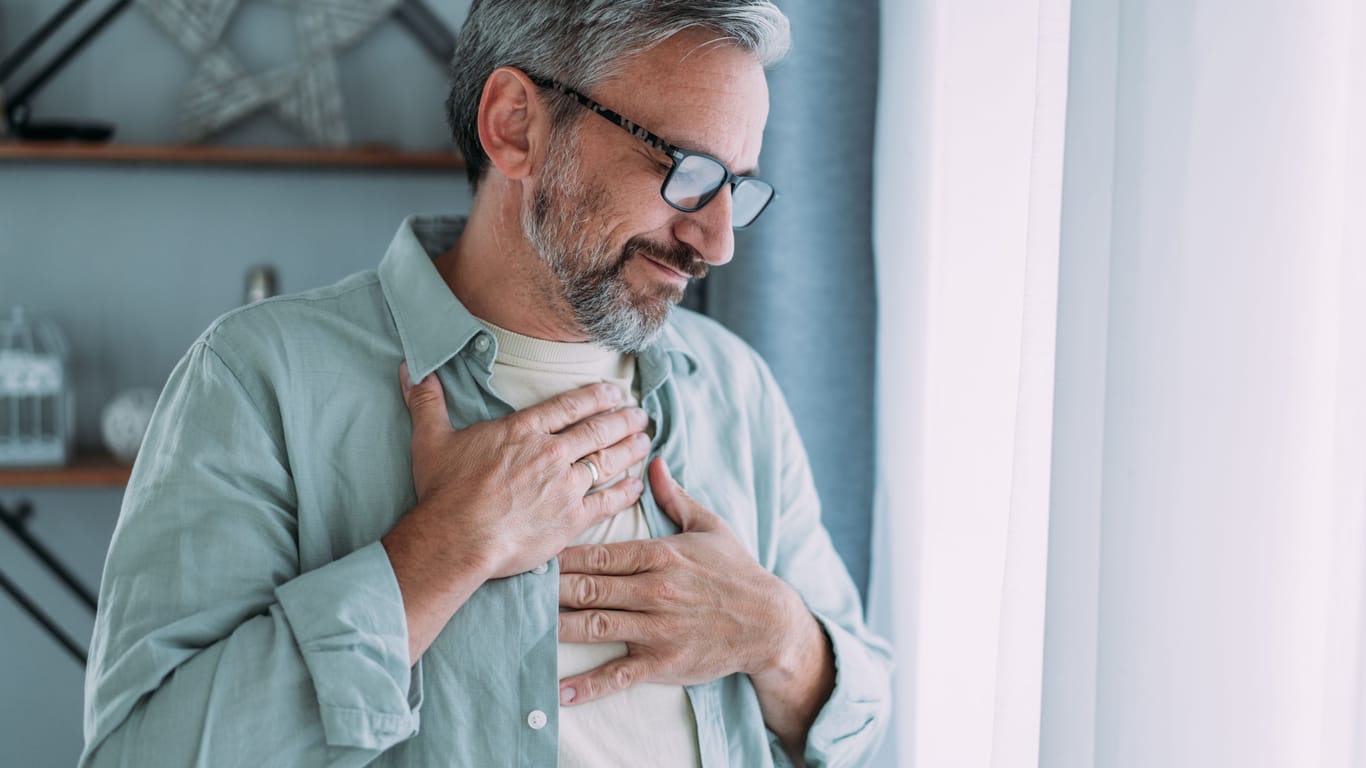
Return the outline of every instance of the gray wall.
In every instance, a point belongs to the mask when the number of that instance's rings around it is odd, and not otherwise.
[[[461,212],[470,205],[463,174],[335,171],[0,164],[0,310],[17,303],[60,324],[74,347],[80,443],[98,445],[98,411],[117,391],[134,386],[159,387],[185,349],[213,318],[240,303],[247,267],[260,261],[276,265],[284,291],[314,287],[376,264],[401,218],[409,212]],[[177,93],[188,73],[189,60],[139,10],[126,12],[33,103],[38,117],[90,117],[117,123],[121,142],[173,142]],[[5,596],[0,593],[0,766],[73,766],[81,745],[82,670]],[[399,25],[388,22],[340,59],[349,123],[355,142],[386,142],[417,150],[444,148],[444,73]],[[93,589],[119,507],[119,490],[45,490],[0,488],[0,503],[10,508],[23,497],[35,503],[32,531],[66,560]],[[38,600],[84,645],[91,631],[90,616],[5,532],[0,532],[0,568]],[[246,61],[256,66],[282,62],[291,50],[290,16],[282,7],[247,2],[228,33]],[[5,0],[0,5],[0,54],[7,52],[62,3],[57,0]],[[218,144],[292,146],[300,142],[271,116],[261,115],[215,139]],[[469,5],[464,0],[433,4],[454,28]]]

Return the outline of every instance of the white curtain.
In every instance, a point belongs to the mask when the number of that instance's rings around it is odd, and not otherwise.
[[[1023,766],[1038,752],[1054,356],[1069,10],[1067,0],[919,0],[883,3],[875,211],[881,335],[879,387],[880,483],[871,613],[898,646],[895,723],[884,764],[924,766]]]
[[[879,488],[870,612],[898,647],[896,721],[881,766],[1365,768],[1361,616],[1366,554],[1366,6],[1349,0],[911,0],[884,3],[876,203],[880,319]]]

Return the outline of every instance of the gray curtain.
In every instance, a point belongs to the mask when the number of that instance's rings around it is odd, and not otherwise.
[[[771,108],[761,158],[762,174],[779,190],[779,197],[752,228],[737,235],[735,260],[708,277],[700,298],[705,311],[745,338],[768,360],[792,407],[811,460],[822,502],[824,522],[861,592],[866,596],[874,485],[876,302],[872,237],[873,147],[878,65],[878,0],[777,0],[792,23],[793,48],[789,57],[770,74]]]

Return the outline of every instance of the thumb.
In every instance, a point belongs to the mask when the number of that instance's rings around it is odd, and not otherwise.
[[[708,523],[713,516],[692,498],[684,490],[673,478],[666,462],[662,457],[657,457],[649,466],[651,490],[657,503],[680,528],[684,532],[707,529],[711,527]]]
[[[411,383],[406,361],[400,364],[399,371],[400,383],[404,401],[409,411],[415,436],[420,432],[449,431],[451,427],[441,384],[433,372],[415,384]]]

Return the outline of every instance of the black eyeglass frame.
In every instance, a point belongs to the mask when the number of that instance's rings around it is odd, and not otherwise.
[[[724,162],[708,154],[680,148],[666,141],[657,135],[563,83],[553,79],[527,73],[528,78],[538,87],[554,91],[573,98],[578,103],[604,119],[621,128],[648,145],[666,154],[672,160],[672,166],[660,187],[660,196],[672,207],[687,214],[699,211],[712,201],[725,185],[730,185],[733,196],[736,188],[743,182],[750,181],[762,183],[771,190],[768,197],[745,225],[731,225],[734,230],[744,230],[753,224],[777,196],[777,190],[768,182],[753,176],[741,176],[734,173]],[[699,203],[692,208],[670,200],[665,191],[683,161],[690,156],[700,157],[715,163],[725,172],[725,177],[714,189],[700,197]]]

